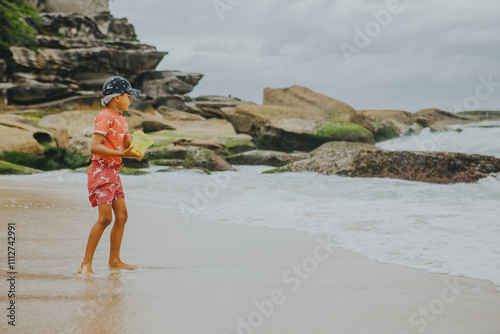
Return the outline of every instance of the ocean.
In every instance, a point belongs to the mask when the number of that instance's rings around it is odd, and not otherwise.
[[[261,174],[269,166],[237,166],[237,172],[218,172],[208,175],[193,170],[168,173],[159,172],[160,167],[150,167],[148,175],[122,177],[128,202],[156,208],[174,209],[185,224],[200,224],[212,222],[302,231],[333,236],[339,246],[363,255],[370,259],[440,273],[471,277],[491,281],[500,289],[500,177],[493,175],[472,184],[457,184],[443,185],[392,179],[372,178],[354,178],[307,173]],[[379,147],[389,150],[443,151],[486,154],[500,157],[500,122],[483,122],[460,126],[461,132],[432,133],[426,129],[419,135],[404,137],[379,143]],[[55,181],[76,185],[86,190],[86,175],[68,171],[58,171],[20,177],[48,184]]]

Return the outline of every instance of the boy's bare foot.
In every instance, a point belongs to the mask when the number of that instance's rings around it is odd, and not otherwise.
[[[120,261],[116,261],[112,262],[109,262],[108,266],[111,268],[120,269],[134,270],[139,268],[141,266],[137,265],[132,265],[124,263]]]
[[[89,264],[83,265],[83,264],[79,267],[78,272],[79,274],[88,275],[90,275],[95,274],[92,269],[91,265]]]

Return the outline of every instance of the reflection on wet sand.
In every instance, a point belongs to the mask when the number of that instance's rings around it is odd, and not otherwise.
[[[123,297],[127,286],[128,285],[119,271],[112,270],[105,282],[91,277],[85,277],[84,290],[81,294],[82,296],[82,301],[75,313],[73,318],[71,318],[65,328],[64,333],[124,333],[130,329],[130,318],[127,317],[129,307]]]

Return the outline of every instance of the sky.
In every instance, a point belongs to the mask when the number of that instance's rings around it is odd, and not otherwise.
[[[156,69],[200,73],[205,75],[189,96],[212,95],[229,95],[262,104],[264,87],[281,88],[300,85],[342,101],[357,109],[393,109],[413,112],[428,108],[437,108],[456,112],[464,110],[500,110],[500,0],[372,0],[192,0],[186,1],[160,0],[111,0],[110,11],[117,18],[126,17],[134,26],[141,42],[156,46],[158,50],[170,52]]]

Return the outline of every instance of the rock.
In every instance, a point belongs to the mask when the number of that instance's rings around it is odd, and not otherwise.
[[[477,122],[487,120],[496,120],[500,119],[500,111],[463,111],[458,113],[460,114],[459,115],[467,118],[469,123],[470,122]]]
[[[354,123],[364,127],[371,131],[372,127],[370,123],[366,121],[365,117],[350,106],[345,103],[322,94],[317,93],[305,87],[295,85],[291,87],[278,89],[268,88],[264,88],[264,105],[275,105],[284,106],[315,111],[320,113],[327,117],[336,117],[348,122]]]
[[[152,99],[155,99],[162,96],[176,94],[182,95],[191,92],[204,75],[196,73],[189,73],[177,71],[145,71],[139,75],[135,82],[145,96]]]
[[[25,153],[32,155],[42,154],[44,152],[44,148],[40,144],[34,137],[32,132],[17,128],[8,126],[0,125],[0,154],[6,151],[15,151]]]
[[[180,159],[184,161],[188,147],[184,146],[175,146],[172,144],[167,146],[159,147],[155,147],[151,148],[146,151],[145,156],[148,160],[167,159]]]
[[[76,134],[72,136],[72,137],[64,147],[68,152],[81,154],[83,157],[88,159],[89,162],[93,155],[90,150],[90,144],[93,131],[93,126],[90,126],[81,130]]]
[[[0,111],[6,110],[5,109],[7,103],[6,98],[6,89],[3,89],[3,87],[0,87]],[[0,86],[5,86],[1,84],[0,84]]]
[[[469,118],[463,115],[446,111],[441,110],[436,108],[432,108],[430,109],[424,109],[416,112],[415,115],[421,117],[428,119],[435,122],[446,123],[456,123],[469,121]]]
[[[98,14],[93,16],[93,18],[99,29],[105,36],[110,37],[114,40],[125,41],[137,41],[137,36],[133,25],[129,23],[126,18],[119,19],[115,18],[107,12],[102,12]]]
[[[22,105],[16,105],[13,109],[17,111],[26,110],[36,110],[48,112],[53,113],[60,113],[64,111],[94,111],[102,109],[100,105],[100,93],[99,96],[92,94],[93,95],[81,96],[75,96],[54,101],[50,101],[38,104]]]
[[[225,159],[228,163],[236,165],[266,165],[280,167],[301,160],[310,158],[310,155],[306,153],[288,153],[273,151],[255,150],[230,156]]]
[[[367,120],[371,122],[374,129],[373,132],[375,139],[377,142],[398,137],[401,136],[417,134],[421,132],[424,127],[421,125],[415,122],[413,113],[397,110],[359,110],[359,112],[365,116]]]
[[[70,139],[67,129],[57,129],[53,131],[56,142],[58,147],[63,147],[68,143]]]
[[[470,155],[459,153],[428,152],[385,151],[370,145],[346,143],[327,143],[313,152],[311,158],[293,163],[267,172],[302,171],[311,171],[326,174],[332,174],[356,177],[383,177],[444,184],[466,182],[474,182],[491,174],[500,172],[500,159],[489,156],[475,155]]]
[[[171,125],[159,114],[152,115],[142,112],[142,113],[135,110],[129,110],[126,115],[127,123],[129,127],[130,131],[135,130],[141,130],[145,132],[155,132],[163,130],[175,130],[175,128]]]
[[[122,167],[120,174],[125,175],[141,175],[148,174],[148,172],[144,171],[142,171],[136,168]]]
[[[134,42],[120,42],[93,40],[74,47],[61,45],[61,48],[40,48],[38,52],[22,47],[11,47],[12,57],[12,71],[19,73],[25,73],[40,81],[50,80],[53,84],[58,83],[65,84],[68,90],[74,83],[81,89],[88,89],[96,91],[100,91],[105,80],[112,75],[120,75],[125,76],[131,80],[142,70],[152,70],[157,66],[166,53],[158,52],[154,47]],[[52,38],[59,42],[60,40]]]
[[[67,38],[87,40],[88,39],[105,39],[106,35],[101,31],[95,21],[91,17],[83,15],[73,14],[64,14],[60,12],[58,13],[48,13],[40,15],[40,27],[53,36],[63,36]]]
[[[181,138],[173,141],[174,146],[191,146],[202,147],[211,150],[219,150],[223,149],[223,145],[219,143],[207,140],[195,139],[196,140],[191,139]]]
[[[238,105],[247,105],[245,104],[255,105],[254,102],[247,101],[243,101],[240,99],[232,97],[216,96],[211,95],[209,96],[200,96],[194,99],[194,104],[196,108],[198,108],[200,114],[208,118],[214,117],[219,118],[223,118],[223,114],[221,111],[222,108],[232,107],[236,107]]]
[[[167,169],[163,169],[156,171],[162,173],[169,172],[167,173],[174,172],[193,172],[193,171],[199,174],[211,175],[212,174],[209,170],[205,168],[197,167],[186,169],[182,167],[180,167],[174,166]]]
[[[202,121],[206,120],[205,118],[200,115],[197,115],[190,113],[174,109],[169,108],[164,106],[159,106],[158,111],[166,120],[187,121]]]
[[[141,72],[154,70],[167,53],[157,51],[155,47],[137,42],[134,28],[123,19],[116,19],[108,13],[102,13],[95,16],[59,12],[40,14],[40,22],[31,23],[42,34],[35,37],[36,51],[23,47],[10,47],[9,69],[13,80],[24,79],[35,80],[42,84],[64,85],[66,89],[66,94],[88,90],[99,92],[104,81],[111,75],[122,75],[133,81]],[[52,96],[45,98],[55,100],[62,96]],[[16,99],[8,100],[17,103]]]
[[[200,139],[203,140],[208,140],[222,144],[226,141],[232,138],[240,138],[235,132],[231,123],[225,120],[213,118],[212,119],[200,121],[166,121],[177,129],[176,130],[170,131],[163,131],[156,133],[150,134],[156,145],[171,145],[175,140],[184,138],[196,140]]]
[[[228,155],[232,155],[245,152],[252,151],[257,149],[256,145],[253,142],[251,136],[244,134],[238,134],[233,136],[224,137],[220,139],[221,142],[224,147],[224,152]]]
[[[431,110],[427,110],[420,113],[413,113],[397,110],[360,110],[359,112],[365,115],[367,119],[372,123],[374,130],[374,137],[377,142],[402,136],[418,134],[425,128],[430,128],[432,132],[439,131],[445,131],[452,130],[440,121],[447,119],[448,120],[452,119],[451,113],[442,112],[441,116],[437,108]]]
[[[123,158],[122,160],[122,164],[125,166],[123,167],[132,168],[138,169],[143,168],[148,168],[150,167],[148,161],[145,159],[139,160],[135,159]]]
[[[192,168],[196,167],[205,168],[211,171],[235,171],[236,169],[228,163],[222,158],[210,150],[198,147],[189,147],[187,151],[183,166],[185,168]]]
[[[162,107],[166,107],[169,109],[173,109],[181,111],[185,111],[189,108],[187,108],[185,103],[190,100],[186,96],[174,94],[175,95],[168,95],[160,96],[154,99],[151,103],[154,109],[159,109]]]
[[[9,104],[32,104],[63,98],[73,94],[73,90],[66,85],[57,83],[42,83],[35,80],[26,80],[24,84],[18,85],[11,88],[7,89],[6,94]]]
[[[157,160],[152,160],[148,162],[152,165],[161,166],[167,166],[178,167],[183,166],[184,162],[184,160],[180,159],[155,159]]]
[[[39,170],[23,166],[0,160],[0,174],[5,175],[14,174],[23,175],[37,173],[42,172]]]
[[[447,131],[451,130],[449,127],[444,124],[440,123],[437,122],[428,118],[416,116],[414,119],[415,123],[423,127],[424,128],[429,128],[432,132]]]
[[[236,105],[240,104],[242,102],[249,102],[247,101],[243,101],[240,99],[235,97],[227,96],[229,97],[224,96],[212,95],[202,95],[204,96],[199,96],[192,99],[196,102],[205,102],[226,103],[230,103]],[[250,102],[248,103],[252,104],[256,103]]]
[[[343,120],[333,117],[327,117],[323,114],[315,111],[279,106],[262,106],[240,105],[235,108],[222,108],[223,116],[231,123],[237,132],[251,135],[259,149],[282,151],[288,152],[297,151],[310,151],[329,141],[348,141],[374,143],[372,133],[365,128],[356,124],[344,122]]]
[[[100,13],[109,11],[109,0],[87,0],[71,1],[49,0],[28,0],[29,3],[36,7],[41,11],[48,12],[54,12],[72,14],[76,14],[95,15]]]
[[[4,59],[0,59],[0,82],[8,80],[7,79],[7,64],[5,60]]]
[[[175,128],[168,124],[164,121],[160,119],[156,120],[151,119],[149,120],[144,120],[141,124],[140,126],[136,127],[136,129],[141,130],[145,132],[154,132],[164,130],[175,130]]]
[[[54,131],[54,132],[66,130],[69,137],[73,137],[83,130],[93,126],[95,118],[100,111],[66,111],[59,114],[49,115],[45,116],[39,120],[38,125],[43,127]]]
[[[0,115],[0,153],[7,151],[16,151],[33,155],[39,154],[43,153],[44,149],[41,144],[46,144],[52,146],[56,146],[56,141],[54,136],[51,132],[33,125],[30,120],[24,117],[10,114]]]

